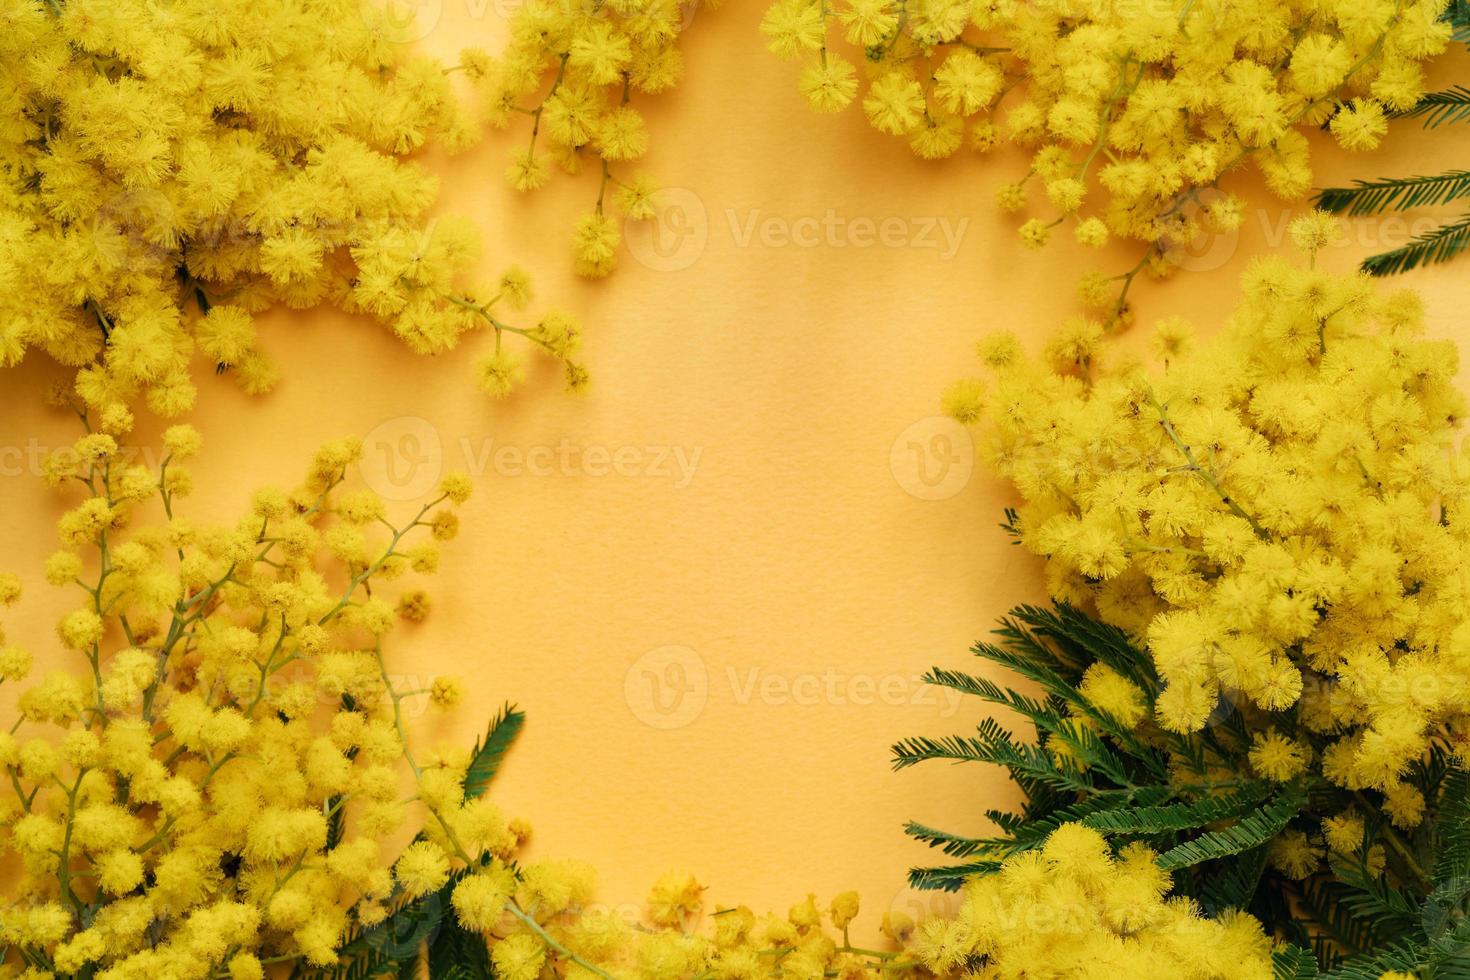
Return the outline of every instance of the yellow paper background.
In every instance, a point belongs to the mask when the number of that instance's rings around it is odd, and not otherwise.
[[[1011,492],[977,467],[966,476],[970,448],[935,418],[939,390],[974,367],[972,344],[987,329],[1013,328],[1032,345],[1075,308],[1074,284],[1082,268],[1126,269],[1136,253],[1122,246],[1095,256],[1064,242],[1030,254],[991,203],[995,186],[1020,172],[1014,155],[924,163],[850,111],[834,118],[812,115],[795,90],[795,70],[762,50],[756,0],[738,0],[720,11],[696,10],[686,38],[686,78],[674,93],[643,103],[654,141],[644,166],[674,191],[656,242],[640,231],[610,281],[587,283],[571,274],[569,228],[597,194],[592,173],[521,198],[500,177],[518,129],[444,165],[443,210],[471,215],[485,231],[487,276],[512,260],[534,272],[540,309],[560,305],[584,319],[593,386],[583,398],[565,395],[549,367],[506,402],[490,403],[470,387],[470,361],[487,337],[448,357],[416,358],[382,330],[331,311],[271,314],[262,341],[287,367],[278,392],[258,400],[203,374],[195,421],[207,438],[189,514],[229,520],[260,483],[294,483],[316,445],[341,434],[368,436],[367,478],[405,513],[437,469],[480,469],[461,538],[446,549],[431,620],[396,634],[389,657],[403,679],[457,672],[472,692],[453,719],[418,718],[423,739],[468,743],[504,700],[526,709],[530,722],[493,792],[507,809],[535,824],[533,855],[581,856],[600,866],[604,901],[635,906],[655,875],[674,866],[697,872],[715,900],[783,909],[809,891],[862,890],[866,936],[883,908],[945,908],[902,887],[907,866],[940,858],[902,836],[907,818],[964,832],[983,829],[982,810],[1014,798],[999,772],[934,765],[893,775],[887,746],[905,734],[963,732],[980,717],[977,704],[951,705],[916,682],[930,664],[965,666],[967,648],[1012,604],[1041,598],[1038,564],[995,528]],[[6,565],[32,586],[7,631],[50,663],[58,661],[50,624],[76,598],[39,582],[62,501],[29,472],[32,449],[70,442],[75,426],[39,407],[53,367],[37,360],[5,375],[0,434],[0,531]],[[1282,245],[1288,208],[1247,178],[1233,183],[1254,201],[1239,237],[1203,244],[1189,274],[1136,288],[1141,323],[1179,312],[1209,330],[1235,302],[1235,280],[1251,255]],[[1322,182],[1463,165],[1464,128],[1429,138],[1401,123],[1388,149],[1350,159],[1319,143]],[[441,52],[499,41],[510,0],[426,1],[426,46]],[[1464,260],[1393,281],[1425,293],[1432,334],[1470,342]],[[1321,260],[1339,270],[1405,236],[1391,225],[1365,221]],[[890,222],[888,245],[853,238],[853,219]],[[946,257],[938,222],[963,230],[958,251]],[[1464,75],[1459,55],[1433,73],[1441,85]],[[549,472],[527,472],[525,454],[551,452]],[[599,472],[597,452],[622,460],[622,471]],[[675,454],[698,464],[682,486]]]

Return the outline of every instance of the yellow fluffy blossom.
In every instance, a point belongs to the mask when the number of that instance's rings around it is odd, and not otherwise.
[[[1115,720],[1125,728],[1132,729],[1144,719],[1148,711],[1145,693],[1141,689],[1119,673],[1105,664],[1095,663],[1086,668],[1078,692],[1098,709]]]
[[[921,924],[911,946],[911,953],[938,975],[978,966],[981,976],[1065,978],[1121,976],[1195,977],[1201,980],[1268,980],[1272,974],[1271,942],[1256,919],[1237,911],[1207,920],[1192,900],[1169,896],[1170,877],[1155,864],[1156,855],[1141,844],[1130,845],[1115,857],[1100,834],[1076,824],[1064,824],[1052,833],[1042,848],[1008,858],[997,873],[972,879],[964,888],[962,905],[955,919],[933,918]]]
[[[195,402],[192,361],[206,357],[250,394],[270,390],[280,374],[254,327],[254,314],[277,305],[299,310],[328,302],[383,323],[417,353],[446,352],[474,329],[506,332],[505,310],[515,308],[505,290],[458,285],[477,256],[480,234],[464,219],[428,216],[438,184],[409,156],[434,141],[452,152],[473,143],[482,127],[476,111],[454,96],[451,69],[400,44],[401,14],[391,3],[207,0],[50,3],[8,0],[0,8],[0,63],[5,64],[5,123],[0,125],[0,367],[12,367],[33,351],[75,371],[75,389],[107,429],[128,429],[127,403],[141,397],[160,416],[181,415]],[[620,116],[605,143],[622,160],[637,155],[641,133],[633,117]],[[646,17],[638,23],[651,39],[656,28]]]
[[[1305,771],[1309,761],[1309,754],[1305,747],[1278,733],[1257,734],[1248,756],[1251,766],[1260,777],[1278,782],[1286,782]]]
[[[1049,345],[1045,360],[1001,359],[983,385],[969,381],[947,404],[961,420],[978,419],[987,458],[1026,500],[1017,520],[1023,545],[1046,560],[1051,595],[1094,612],[1147,647],[1165,685],[1155,704],[1158,723],[1175,732],[1199,731],[1226,698],[1258,732],[1249,762],[1261,777],[1289,781],[1311,764],[1344,789],[1382,791],[1385,809],[1401,827],[1415,824],[1424,804],[1399,786],[1436,737],[1463,742],[1470,727],[1470,600],[1461,571],[1470,565],[1470,463],[1456,436],[1465,405],[1455,386],[1455,346],[1422,335],[1420,304],[1412,294],[1381,294],[1362,276],[1339,276],[1274,258],[1257,261],[1243,277],[1244,300],[1209,343],[1165,339],[1159,369],[1111,357],[1105,344],[1072,331]],[[1333,231],[1314,216],[1293,225],[1293,237],[1311,252],[1331,239]],[[1127,700],[1090,670],[1086,685],[1101,708],[1115,714]]]
[[[894,0],[775,0],[761,24],[772,52],[802,62],[799,87],[815,110],[829,113],[858,100],[875,129],[904,138],[922,158],[948,157],[967,145],[984,152],[1005,140],[1031,156],[1025,181],[1003,187],[998,197],[1005,211],[1020,211],[1031,201],[1053,213],[1021,224],[1021,238],[1028,247],[1043,247],[1055,223],[1076,221],[1076,241],[1095,248],[1114,236],[1147,243],[1139,265],[1103,286],[1089,281],[1083,300],[1126,322],[1128,288],[1139,271],[1165,275],[1176,265],[1168,260],[1205,231],[1226,231],[1239,212],[1212,193],[1222,177],[1252,162],[1273,194],[1293,200],[1313,185],[1305,132],[1327,125],[1338,144],[1349,150],[1371,150],[1385,136],[1389,114],[1412,107],[1423,92],[1421,64],[1447,47],[1451,27],[1439,17],[1449,0],[1325,0],[1316,3],[1238,2],[1079,3],[1061,0],[902,3]],[[863,93],[838,53],[845,45],[857,48],[869,67]]]
[[[516,151],[505,173],[512,187],[525,193],[543,186],[550,180],[549,162],[574,175],[588,162],[597,173],[597,189],[592,213],[578,223],[572,240],[576,271],[585,276],[601,279],[615,268],[620,237],[609,203],[616,206],[622,218],[639,221],[655,217],[655,184],[646,174],[631,172],[627,167],[643,156],[650,142],[645,120],[634,103],[672,88],[683,70],[678,40],[692,21],[696,5],[692,0],[626,0],[589,4],[528,0],[510,15],[510,41],[496,57],[475,48],[463,53],[460,65],[482,97],[489,124],[503,129],[519,118],[530,117],[528,143]],[[706,0],[697,4],[702,10],[718,6]]]
[[[720,907],[701,921],[704,888],[687,872],[671,872],[657,879],[640,918],[626,917],[591,906],[571,907],[558,915],[535,915],[535,906],[508,906],[510,914],[501,916],[490,950],[497,969],[523,975],[547,965],[581,980],[639,977],[648,980],[686,980],[690,977],[742,978],[767,977],[777,980],[821,980],[824,976],[868,980],[882,974],[896,978],[926,975],[915,961],[906,930],[890,950],[853,947],[845,934],[859,909],[855,892],[835,895],[825,916],[815,895],[809,895],[783,915],[756,916],[748,907]],[[479,892],[487,893],[491,907],[502,900],[502,892],[493,885],[477,885],[466,903],[479,901]]]
[[[261,490],[238,524],[189,526],[181,514],[189,457],[200,451],[199,433],[182,425],[167,431],[157,465],[140,468],[109,435],[86,435],[47,464],[60,484],[83,494],[59,520],[65,550],[47,563],[50,582],[76,591],[82,604],[61,616],[56,639],[83,664],[80,672],[51,672],[21,690],[0,742],[6,789],[0,861],[13,870],[0,889],[0,975],[23,961],[34,976],[99,976],[112,980],[262,978],[262,961],[330,966],[346,936],[383,918],[386,903],[439,890],[457,870],[477,868],[454,907],[467,921],[488,926],[513,892],[505,866],[521,840],[484,798],[466,800],[464,761],[418,759],[403,736],[400,691],[385,660],[387,571],[426,567],[420,552],[438,517],[469,497],[469,478],[451,474],[417,515],[395,526],[376,496],[344,486],[361,453],[361,443],[346,439],[323,447],[294,491]],[[425,820],[425,834],[392,863],[379,841],[398,832],[411,812]],[[16,646],[0,649],[0,681],[23,682],[32,657]],[[446,707],[465,696],[459,682],[439,677],[429,695]],[[0,605],[19,598],[18,579],[0,574]],[[248,71],[230,81],[240,100],[251,100]]]

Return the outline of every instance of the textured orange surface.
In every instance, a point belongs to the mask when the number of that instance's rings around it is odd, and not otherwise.
[[[1074,308],[1075,277],[1098,260],[1065,242],[1030,254],[991,203],[994,188],[1020,170],[1017,156],[924,163],[851,111],[835,118],[811,115],[795,90],[795,71],[763,52],[757,0],[737,0],[718,12],[696,11],[686,39],[686,81],[646,109],[654,142],[645,166],[674,190],[658,227],[636,231],[611,280],[586,284],[571,274],[570,227],[597,194],[592,173],[520,198],[500,178],[518,130],[444,165],[443,209],[472,215],[485,230],[487,275],[513,260],[535,273],[539,308],[559,304],[584,318],[593,386],[585,397],[566,396],[550,369],[505,403],[489,403],[470,386],[471,351],[419,359],[379,330],[333,312],[271,315],[262,343],[288,366],[278,392],[252,401],[226,382],[204,377],[196,422],[207,438],[190,512],[201,518],[234,516],[258,483],[292,483],[319,442],[348,433],[367,439],[366,479],[408,511],[441,469],[468,468],[478,477],[463,536],[446,550],[431,621],[397,634],[391,656],[403,676],[461,673],[472,693],[452,720],[423,716],[422,737],[467,742],[506,699],[529,712],[529,725],[495,790],[504,807],[536,825],[535,855],[583,856],[601,866],[605,901],[636,904],[661,870],[688,867],[710,885],[713,899],[782,909],[810,891],[862,890],[866,935],[883,907],[926,908],[901,886],[905,867],[935,857],[900,833],[906,818],[963,831],[983,828],[982,809],[1013,797],[998,772],[936,766],[892,775],[886,748],[899,736],[964,730],[980,711],[920,688],[916,675],[932,664],[964,665],[967,647],[1011,604],[1040,598],[1038,565],[995,528],[1010,492],[972,463],[968,436],[934,417],[942,386],[972,369],[972,342],[988,328],[1011,327],[1033,344]],[[38,406],[52,369],[38,360],[0,377],[0,533],[7,566],[25,574],[31,591],[7,630],[46,659],[55,656],[50,624],[72,598],[39,583],[61,502],[30,473],[31,449],[70,441],[74,428]],[[1141,322],[1179,312],[1208,330],[1235,302],[1235,279],[1251,255],[1282,245],[1291,212],[1244,179],[1255,201],[1240,236],[1200,244],[1189,274],[1136,289]],[[1464,143],[1463,130],[1428,139],[1408,123],[1379,153],[1349,159],[1322,145],[1322,181],[1440,169]],[[512,0],[426,1],[428,47],[494,46]],[[1432,333],[1469,342],[1464,262],[1400,279],[1426,293]],[[1402,226],[1366,221],[1322,260],[1337,269],[1404,237]],[[1131,266],[1133,252],[1116,247],[1099,259],[1110,270]],[[1461,58],[1434,73],[1443,83],[1468,66]]]

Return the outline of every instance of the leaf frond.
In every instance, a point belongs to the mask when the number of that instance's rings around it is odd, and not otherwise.
[[[1208,797],[1201,800],[1154,807],[1139,807],[1118,811],[1103,811],[1086,818],[1083,824],[1104,834],[1151,835],[1199,829],[1220,821],[1243,816],[1260,806],[1269,793],[1263,784],[1237,792]]]
[[[1386,276],[1409,271],[1421,265],[1445,262],[1454,258],[1470,246],[1470,214],[1456,221],[1445,224],[1416,238],[1403,246],[1368,258],[1362,264],[1363,270],[1376,277]]]
[[[1231,826],[1209,832],[1174,847],[1159,856],[1158,862],[1161,868],[1171,871],[1238,854],[1263,845],[1276,837],[1300,810],[1304,802],[1304,796],[1298,791],[1286,790],[1260,807],[1246,814]]]
[[[1327,188],[1318,193],[1314,204],[1322,210],[1356,216],[1376,214],[1391,210],[1398,211],[1435,206],[1470,196],[1470,170],[1451,170],[1440,174],[1378,179],[1369,181],[1358,180],[1350,187]],[[1470,89],[1465,93],[1470,99]]]
[[[1447,89],[1426,93],[1415,106],[1407,110],[1393,114],[1395,118],[1419,118],[1423,120],[1423,127],[1432,129],[1446,123],[1456,123],[1470,120],[1470,87],[1457,85]]]

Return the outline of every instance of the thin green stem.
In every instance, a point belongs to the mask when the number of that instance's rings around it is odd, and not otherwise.
[[[1150,389],[1149,400],[1151,405],[1157,413],[1161,427],[1176,448],[1185,458],[1191,471],[1216,493],[1221,500],[1234,515],[1246,521],[1257,536],[1263,540],[1269,540],[1270,535],[1262,525],[1239,505],[1220,483],[1213,472],[1199,463],[1188,444],[1183,441],[1168,418],[1166,406],[1160,403],[1156,395]]]
[[[542,926],[531,916],[522,910],[516,901],[512,900],[507,906],[508,910],[534,933],[544,944],[572,962],[606,980],[615,980],[610,974],[579,956],[550,936]]]

